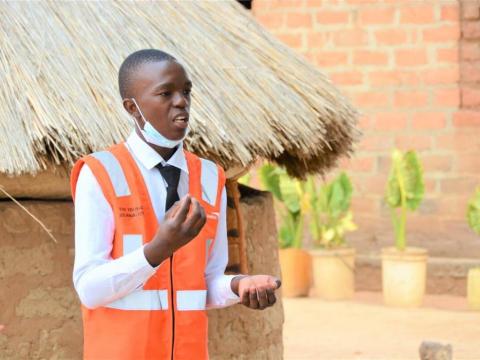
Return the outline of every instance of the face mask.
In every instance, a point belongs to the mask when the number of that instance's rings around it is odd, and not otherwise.
[[[171,140],[165,137],[152,126],[150,122],[146,120],[138,104],[134,98],[131,98],[137,107],[142,118],[145,124],[143,130],[139,125],[135,117],[134,118],[135,123],[138,128],[147,142],[161,147],[168,148],[173,148],[180,144],[184,140],[188,133],[189,129],[187,127],[184,137],[178,140]]]

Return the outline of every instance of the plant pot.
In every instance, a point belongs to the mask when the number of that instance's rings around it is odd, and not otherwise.
[[[480,310],[480,268],[473,268],[468,271],[467,286],[467,298],[470,309],[475,310]]]
[[[312,267],[310,254],[305,250],[294,248],[287,248],[285,249],[280,249],[279,253],[280,265],[282,273],[282,295],[285,297],[295,297],[308,296],[309,291],[312,283]]]
[[[393,247],[382,249],[382,279],[384,303],[389,306],[413,307],[417,307],[422,304],[425,292],[426,284],[427,256],[428,258],[427,250],[422,248],[407,247],[404,251],[400,251]]]
[[[344,247],[335,249],[318,249],[310,251],[312,255],[313,269],[314,291],[316,295],[326,300],[347,300],[352,298],[354,294],[354,289],[355,249],[350,247]]]

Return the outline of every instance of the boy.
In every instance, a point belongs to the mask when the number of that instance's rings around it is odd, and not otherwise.
[[[84,357],[95,359],[208,359],[206,309],[227,306],[240,302],[253,309],[263,309],[276,303],[275,292],[281,281],[269,275],[231,276],[223,275],[227,264],[226,207],[225,177],[222,168],[183,150],[183,141],[188,131],[190,104],[191,81],[182,65],[173,56],[158,50],[148,49],[135,52],[126,58],[119,70],[119,86],[124,108],[135,120],[135,130],[126,141],[105,151],[94,153],[79,160],[72,170],[72,193],[75,200],[75,248],[74,285],[82,303],[84,330]]]

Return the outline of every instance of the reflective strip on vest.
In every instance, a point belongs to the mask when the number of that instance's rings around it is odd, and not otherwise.
[[[176,293],[176,298],[177,310],[182,311],[201,310],[205,310],[206,308],[207,290],[178,290]]]
[[[122,169],[119,162],[111,152],[107,151],[101,151],[91,154],[91,155],[99,161],[100,161],[106,170],[109,175],[111,181],[114,188],[115,193],[116,197],[127,196],[131,194],[126,178]]]
[[[205,159],[201,159],[201,173],[202,195],[202,199],[207,202],[211,205],[215,205],[216,201],[218,184],[218,169],[216,164],[211,161]]]
[[[168,310],[168,290],[138,290],[109,304],[105,305],[105,307],[110,308],[124,310]]]
[[[143,239],[141,234],[126,234],[124,235],[123,236],[123,255],[126,255],[136,250],[141,247],[143,243]]]

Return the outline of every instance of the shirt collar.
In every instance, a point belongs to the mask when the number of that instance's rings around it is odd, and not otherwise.
[[[159,164],[165,165],[166,164],[176,167],[188,174],[188,168],[183,148],[183,142],[179,144],[176,150],[167,162],[166,161],[134,131],[133,131],[126,141],[133,154],[140,163],[148,169],[150,170]]]

